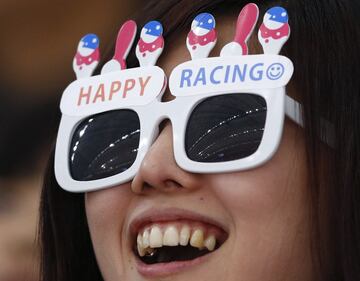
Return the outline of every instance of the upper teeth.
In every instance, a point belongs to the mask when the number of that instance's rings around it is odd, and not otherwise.
[[[170,225],[163,227],[156,225],[146,228],[141,232],[138,233],[137,240],[137,247],[138,253],[141,257],[154,252],[154,248],[159,248],[163,246],[187,246],[190,241],[190,246],[202,249],[206,247],[209,251],[214,251],[216,243],[216,239],[214,234],[209,234],[205,237],[203,228],[192,228],[188,225],[185,224],[180,226]]]

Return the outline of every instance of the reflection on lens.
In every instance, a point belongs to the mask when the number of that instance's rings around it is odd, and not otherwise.
[[[185,147],[187,155],[191,160],[199,162],[223,162],[241,159],[249,156],[256,152],[261,142],[265,125],[267,108],[265,99],[258,95],[238,93],[239,94],[229,94],[211,97],[204,100],[195,107],[189,119],[185,137]]]
[[[86,119],[78,125],[73,135],[69,152],[70,170],[73,179],[81,181],[87,181],[105,178],[124,172],[133,164],[136,158],[139,144],[140,130],[140,122],[136,112],[129,110],[119,110],[115,111],[111,111],[92,116]]]

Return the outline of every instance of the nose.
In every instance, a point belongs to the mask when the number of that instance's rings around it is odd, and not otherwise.
[[[173,140],[172,127],[170,122],[167,122],[165,126],[145,156],[138,172],[131,183],[131,188],[134,193],[139,194],[149,192],[149,188],[161,192],[172,192],[180,190],[187,191],[191,191],[200,187],[201,175],[187,172],[180,168],[175,161],[173,149]]]

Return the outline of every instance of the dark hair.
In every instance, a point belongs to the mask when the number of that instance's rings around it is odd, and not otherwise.
[[[309,177],[309,189],[312,209],[311,213],[314,261],[319,273],[318,280],[334,280],[351,281],[360,280],[360,150],[360,100],[359,81],[360,73],[358,65],[360,61],[359,51],[360,25],[358,20],[359,2],[347,0],[290,0],[286,1],[257,1],[263,14],[268,7],[280,4],[289,11],[292,33],[291,38],[284,49],[284,53],[294,61],[295,69],[292,85],[300,96],[304,111],[305,129]],[[41,281],[76,281],[80,280],[97,281],[102,280],[92,247],[84,207],[84,194],[71,194],[64,191],[59,187],[54,176],[53,155],[50,160],[41,197],[40,238],[42,250],[41,271]],[[216,14],[235,9],[239,10],[248,2],[231,0],[226,1],[214,0],[150,0],[136,19],[140,27],[149,20],[156,19],[162,22],[165,28],[164,36],[168,38],[190,26],[191,21],[196,14],[205,11]],[[330,149],[318,140],[323,131],[322,120],[329,120],[334,129],[334,147]],[[130,66],[136,66],[134,54],[129,58]]]

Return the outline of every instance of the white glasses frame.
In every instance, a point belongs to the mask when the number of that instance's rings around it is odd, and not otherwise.
[[[64,189],[71,192],[87,192],[111,187],[128,182],[136,175],[147,152],[158,135],[158,130],[160,122],[167,118],[171,121],[173,132],[173,138],[174,158],[179,167],[189,172],[198,173],[218,173],[239,171],[258,167],[270,159],[277,150],[282,136],[285,114],[292,120],[302,126],[301,105],[286,94],[285,85],[266,89],[248,89],[234,88],[203,93],[201,95],[177,96],[174,100],[167,102],[162,102],[161,97],[167,87],[165,82],[157,98],[146,104],[133,105],[117,103],[116,107],[112,106],[105,110],[101,110],[96,113],[122,109],[133,110],[138,115],[140,122],[140,134],[138,152],[135,160],[131,167],[122,173],[105,178],[88,181],[81,181],[75,180],[71,177],[69,156],[70,146],[74,131],[82,121],[97,113],[76,116],[63,113],[59,128],[55,154],[55,176],[60,186]],[[249,156],[241,159],[223,162],[211,163],[197,162],[188,158],[185,149],[185,136],[187,124],[193,109],[204,100],[211,97],[230,94],[240,94],[244,93],[261,96],[266,102],[267,109],[266,118],[262,140],[256,152]],[[172,78],[170,76],[170,90],[173,94]],[[293,69],[291,69],[287,79],[291,77]],[[131,69],[131,71],[139,71],[139,69]]]

